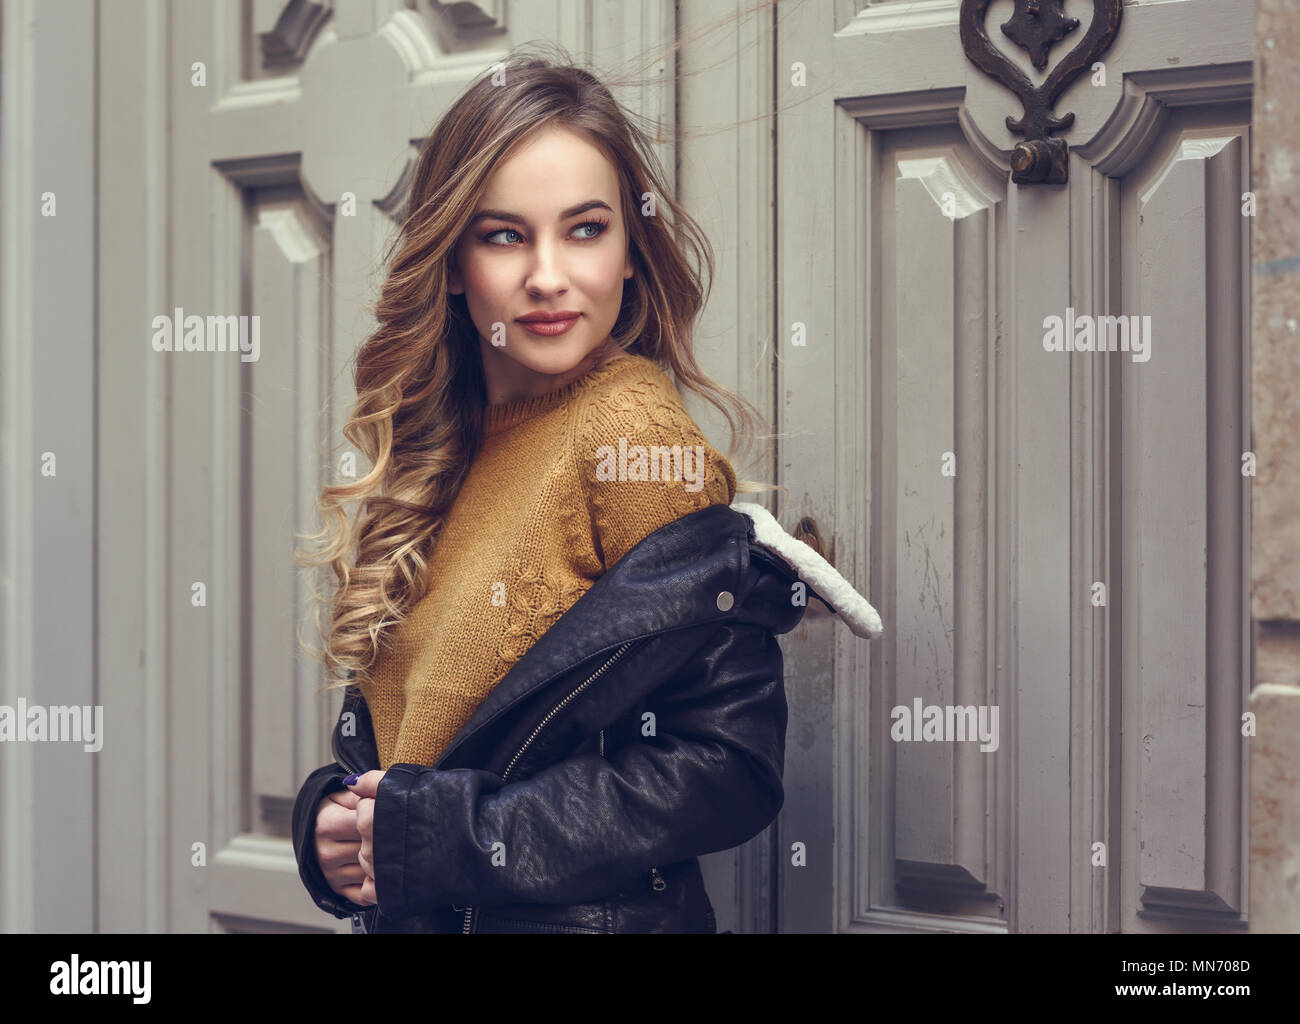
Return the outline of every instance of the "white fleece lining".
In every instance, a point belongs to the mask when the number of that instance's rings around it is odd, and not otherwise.
[[[749,517],[754,523],[756,541],[785,560],[797,574],[835,614],[841,618],[855,635],[878,640],[883,634],[883,625],[876,610],[838,571],[810,546],[790,535],[766,509],[759,505],[747,502],[733,502],[731,508]]]

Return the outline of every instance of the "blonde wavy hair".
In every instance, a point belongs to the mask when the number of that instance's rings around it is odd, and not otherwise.
[[[448,294],[448,263],[492,172],[518,145],[543,126],[563,126],[582,134],[600,148],[616,170],[634,274],[624,285],[621,308],[610,337],[611,348],[644,355],[723,413],[731,434],[727,457],[735,465],[737,437],[745,454],[756,439],[775,437],[753,404],[710,380],[697,365],[692,350],[692,325],[707,299],[713,276],[713,253],[701,229],[671,196],[650,140],[660,134],[656,122],[643,129],[593,73],[571,63],[516,52],[501,69],[485,71],[445,112],[420,149],[400,229],[384,258],[388,270],[374,312],[378,326],[356,352],[354,378],[357,399],[342,433],[371,462],[371,470],[355,482],[324,485],[315,508],[325,528],[302,538],[321,543],[315,552],[296,551],[299,565],[331,565],[337,582],[324,650],[309,652],[340,676],[327,689],[367,680],[386,635],[423,596],[435,537],[481,445],[486,396],[478,335],[462,295]],[[762,482],[738,480],[738,492],[777,489]],[[654,196],[656,216],[640,216],[641,196]],[[355,519],[349,520],[343,502],[360,500]]]

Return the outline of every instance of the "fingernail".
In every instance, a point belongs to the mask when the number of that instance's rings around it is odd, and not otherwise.
[[[344,785],[351,786],[355,784],[359,779],[359,774],[352,774],[342,780]]]

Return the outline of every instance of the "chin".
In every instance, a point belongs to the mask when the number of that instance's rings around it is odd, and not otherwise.
[[[568,372],[577,366],[592,353],[589,349],[551,343],[530,338],[521,344],[516,360],[522,366],[537,373],[554,376]]]

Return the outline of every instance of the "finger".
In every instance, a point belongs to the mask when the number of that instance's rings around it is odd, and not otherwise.
[[[356,826],[355,812],[344,812],[340,812],[349,816],[345,818],[336,818],[327,815],[318,820],[316,834],[318,838],[326,838],[340,842],[354,842],[359,841],[363,838]]]
[[[361,775],[354,784],[348,787],[350,791],[364,797],[376,797],[380,781],[386,772],[379,770],[371,770]]]
[[[331,792],[327,794],[328,798],[334,802],[348,809],[355,809],[360,798],[358,795],[347,790]]]
[[[339,842],[332,840],[320,840],[317,845],[317,858],[323,869],[336,865],[356,862],[361,848],[361,841],[349,842]]]
[[[356,884],[342,887],[341,894],[350,901],[354,903],[365,905],[365,901],[363,897],[363,884]]]
[[[317,820],[317,834],[340,839],[356,839],[360,837],[357,820],[357,812],[332,803],[324,808]]]
[[[377,895],[374,880],[368,877],[361,887],[361,898],[358,902],[368,905],[377,905]]]
[[[348,863],[331,868],[325,875],[332,886],[340,884],[361,884],[368,876],[357,861],[354,860]]]
[[[359,802],[356,812],[356,825],[358,833],[364,838],[372,838],[373,830],[374,812],[376,801],[371,798],[362,798]]]
[[[373,863],[370,857],[364,851],[358,853],[357,858],[358,863],[368,877],[373,879],[375,874]]]

